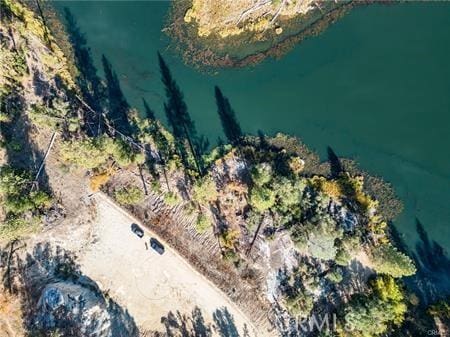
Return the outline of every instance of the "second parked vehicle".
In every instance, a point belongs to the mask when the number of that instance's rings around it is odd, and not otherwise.
[[[163,245],[155,238],[151,238],[150,241],[150,246],[157,252],[161,255],[164,253],[165,249]]]

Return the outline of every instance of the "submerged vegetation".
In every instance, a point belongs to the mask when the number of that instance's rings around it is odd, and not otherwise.
[[[1,7],[8,14],[9,26],[18,36],[3,45],[7,63],[2,63],[1,92],[3,100],[0,118],[2,150],[7,151],[0,170],[0,196],[2,203],[0,240],[16,240],[37,229],[42,218],[55,202],[41,172],[46,156],[40,156],[38,162],[26,168],[16,162],[15,154],[26,145],[13,137],[17,127],[37,128],[59,137],[53,154],[70,175],[72,171],[83,171],[90,179],[90,190],[106,192],[120,204],[147,218],[156,203],[161,210],[155,227],[168,236],[177,225],[173,215],[189,219],[187,230],[191,238],[208,240],[216,245],[220,260],[208,252],[207,262],[214,275],[240,275],[235,285],[257,290],[254,306],[268,303],[274,323],[281,333],[297,333],[297,329],[286,322],[328,310],[338,313],[337,329],[329,334],[337,336],[379,336],[397,330],[409,316],[410,300],[402,278],[414,275],[420,265],[395,245],[389,224],[402,208],[390,185],[360,170],[354,162],[340,158],[328,147],[328,161],[323,162],[298,139],[281,134],[270,137],[245,135],[240,127],[238,115],[219,86],[214,88],[217,110],[227,142],[208,150],[207,140],[198,134],[181,90],[162,55],[156,55],[165,89],[164,107],[168,128],[157,120],[150,104],[144,99],[142,113],[127,104],[112,64],[103,56],[105,80],[98,78],[86,41],[69,11],[65,13],[69,40],[74,50],[72,57],[78,72],[76,76],[70,75],[68,61],[61,53],[47,30],[31,11],[19,3],[4,0]],[[39,69],[26,57],[29,52],[55,57],[40,78],[52,89],[30,97],[21,83],[38,75]],[[15,47],[14,40],[30,41],[30,35],[52,48],[38,48],[25,42]],[[430,308],[429,314],[443,316],[449,305],[445,303]],[[188,255],[202,271],[207,269],[193,249]],[[33,152],[23,161],[35,163],[37,155]],[[352,325],[351,333],[344,332],[346,325]],[[49,69],[56,63],[61,64],[60,69]]]

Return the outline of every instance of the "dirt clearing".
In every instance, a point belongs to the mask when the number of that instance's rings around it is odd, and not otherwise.
[[[136,221],[100,194],[95,197],[97,204],[97,219],[93,225],[94,241],[79,258],[78,262],[83,273],[97,282],[101,289],[128,310],[142,330],[148,330],[166,332],[174,317],[182,318],[193,323],[199,319],[204,321],[202,329],[209,329],[212,336],[263,336],[233,303],[211,283],[191,267],[177,254],[166,245],[164,254],[160,255],[149,246],[149,237],[154,235],[145,230],[145,236],[141,239],[131,232],[130,225]],[[190,318],[191,314],[197,318]]]

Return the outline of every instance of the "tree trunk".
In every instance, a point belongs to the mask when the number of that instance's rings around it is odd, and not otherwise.
[[[261,229],[265,218],[265,216],[263,216],[257,228],[251,243],[249,248],[248,249],[246,253],[247,257],[249,255],[252,249],[254,244]]]
[[[144,192],[147,197],[148,193],[148,192],[147,188],[143,174],[142,165],[139,165],[138,168],[139,168],[139,172],[140,176],[143,186]]]
[[[55,131],[52,136],[48,147],[40,165],[40,166],[34,180],[35,183],[37,183],[39,176],[45,164],[45,162],[48,156],[56,138],[57,134],[57,132]]]
[[[191,152],[193,156],[195,164],[200,176],[202,175],[202,171],[200,167],[195,149],[191,140],[190,137],[188,130],[184,122],[183,124],[183,128],[185,132]]]

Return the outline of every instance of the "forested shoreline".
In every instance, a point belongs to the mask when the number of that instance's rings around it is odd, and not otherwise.
[[[45,21],[20,2],[5,0],[1,4],[3,12],[2,47],[6,62],[1,65],[1,109],[0,122],[2,157],[0,172],[0,195],[2,203],[0,240],[14,242],[38,235],[50,212],[57,212],[59,201],[46,180],[45,162],[48,152],[56,153],[62,170],[69,176],[77,172],[84,172],[92,193],[102,191],[133,213],[142,212],[144,219],[149,195],[158,196],[167,211],[173,210],[191,219],[188,227],[195,230],[195,237],[210,238],[219,253],[210,262],[213,269],[217,266],[237,276],[229,284],[241,282],[249,287],[260,300],[261,307],[270,307],[270,320],[282,335],[299,335],[298,327],[288,323],[327,311],[337,313],[337,327],[326,336],[349,336],[414,335],[433,325],[434,319],[448,320],[448,304],[440,302],[430,307],[419,301],[419,295],[405,287],[404,279],[422,271],[422,262],[401,247],[390,224],[401,210],[401,204],[389,184],[360,170],[353,161],[340,158],[330,146],[327,150],[328,160],[323,162],[298,139],[285,135],[246,135],[239,124],[239,114],[219,87],[212,88],[225,139],[211,149],[206,138],[197,132],[182,91],[162,54],[154,55],[165,90],[164,107],[167,124],[155,118],[151,99],[143,97],[142,111],[130,106],[122,91],[116,71],[105,54],[102,59],[104,78],[95,68],[86,38],[69,10],[65,10],[66,43],[70,50],[61,50]],[[46,152],[37,151],[29,135],[33,132],[52,136]],[[151,224],[165,229],[169,238],[176,219],[160,216],[161,223]],[[201,270],[208,261],[207,257],[196,266]],[[431,249],[424,246],[425,255]],[[17,129],[24,133],[18,138]]]

